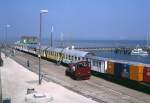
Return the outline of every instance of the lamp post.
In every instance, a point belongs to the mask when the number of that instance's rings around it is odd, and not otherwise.
[[[41,83],[41,40],[42,26],[42,15],[48,13],[48,10],[40,10],[40,26],[39,39],[39,56],[38,54],[39,60],[39,86]]]
[[[149,48],[149,44],[150,38],[150,34],[147,34],[147,48]]]
[[[61,41],[60,46],[63,48],[64,45],[63,40],[64,35],[63,32],[61,32],[60,37],[60,43]]]
[[[7,56],[6,50],[7,48],[7,31],[10,26],[10,25],[7,24],[5,27],[5,59]]]
[[[51,44],[50,44],[52,48],[53,46],[53,25],[51,28]]]

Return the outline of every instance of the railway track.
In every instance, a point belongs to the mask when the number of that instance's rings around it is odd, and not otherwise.
[[[69,89],[85,96],[101,103],[117,103],[115,102],[123,103],[127,103],[125,102],[132,103],[147,103],[149,102],[148,98],[149,96],[145,94],[129,89],[106,81],[100,78],[99,78],[92,76],[90,80],[81,81],[77,81],[73,80],[65,75],[65,67],[61,66],[58,66],[54,63],[44,60],[43,59],[41,63],[42,67],[42,73],[47,75],[44,76],[44,77],[47,81],[51,81],[61,85]],[[21,52],[17,51],[16,56],[12,57],[14,60],[27,68],[36,73],[38,73],[38,58],[28,54]],[[27,67],[27,60],[30,60],[30,67]],[[141,97],[142,98],[137,98],[137,97]]]

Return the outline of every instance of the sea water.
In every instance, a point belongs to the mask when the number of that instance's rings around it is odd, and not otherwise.
[[[67,47],[67,46],[71,47],[73,45],[78,48],[91,48],[100,47],[98,48],[103,47],[131,47],[133,48],[137,46],[138,44],[141,47],[145,47],[147,43],[146,44],[146,40],[67,40],[63,41],[53,40],[53,47],[61,47],[63,44],[63,47]],[[100,57],[109,58],[117,60],[121,60],[134,61],[143,63],[150,64],[150,55],[148,56],[138,56],[122,54],[117,54],[113,52],[99,51],[93,51],[96,55]],[[50,46],[50,43],[52,43],[48,40],[42,40],[42,45],[45,45]]]
[[[93,47],[91,48],[98,47],[131,47],[133,48],[137,46],[138,44],[141,47],[145,47],[147,43],[146,44],[146,40],[77,40],[75,41],[64,41],[64,45],[67,46],[69,46],[74,45],[75,47],[84,48],[89,48]],[[96,55],[100,57],[109,58],[117,60],[123,60],[132,61],[139,62],[143,63],[150,64],[150,55],[148,56],[137,56],[133,55],[121,54],[117,54],[113,52],[101,51],[93,51]],[[57,44],[58,46],[60,42],[58,40]]]

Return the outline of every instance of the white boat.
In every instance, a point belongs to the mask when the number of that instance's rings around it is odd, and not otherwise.
[[[143,49],[138,46],[136,48],[131,51],[131,55],[137,55],[144,56],[148,56],[149,55],[148,52],[143,50]]]

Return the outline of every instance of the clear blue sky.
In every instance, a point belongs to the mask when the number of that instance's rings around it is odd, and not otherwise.
[[[88,40],[92,39],[96,40],[119,39],[146,39],[146,35],[150,30],[150,0],[0,0],[0,39],[4,38],[4,24],[10,24],[11,26],[8,31],[9,39],[11,40],[19,37],[23,35],[39,35],[39,15],[40,9],[48,9],[49,13],[43,17],[43,30],[42,34],[43,38],[48,38],[50,35],[50,29],[53,24],[54,28],[54,34],[56,39],[60,38],[60,33],[63,32],[65,39],[88,39]]]

